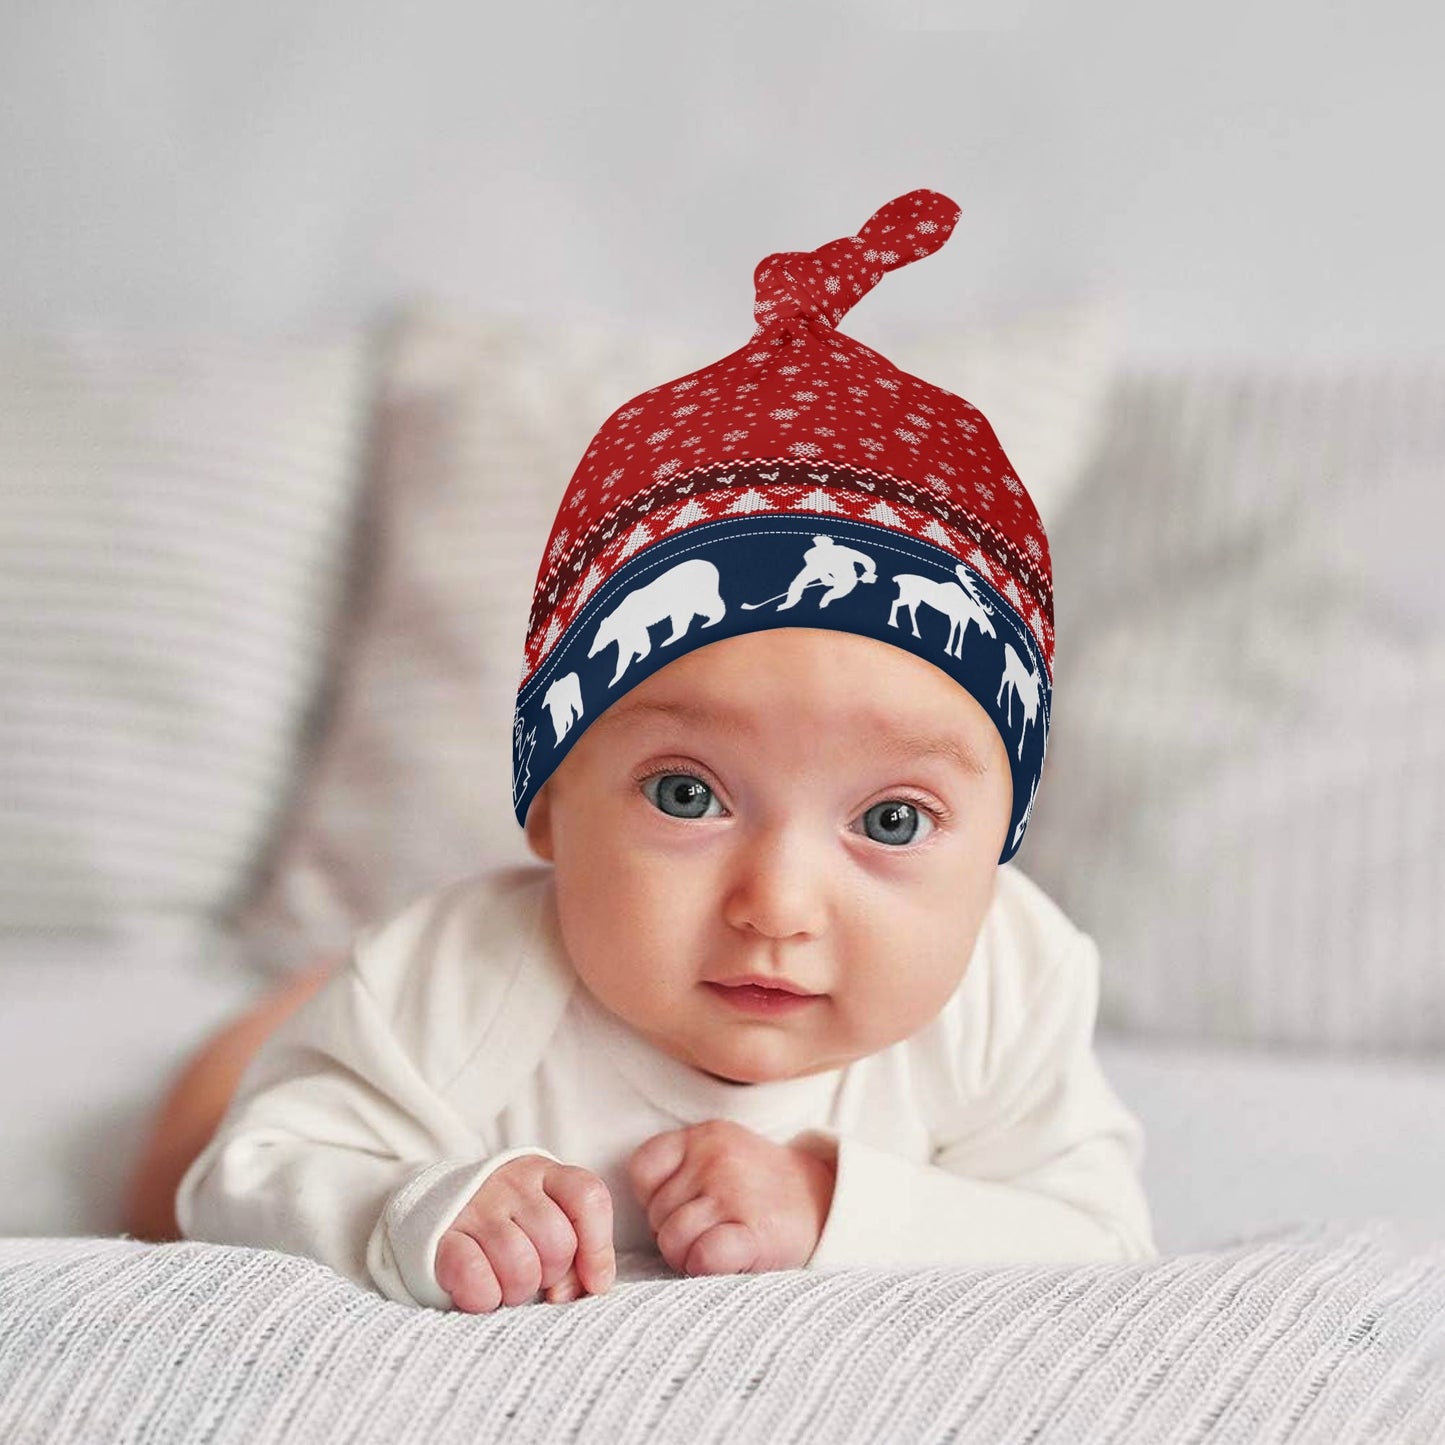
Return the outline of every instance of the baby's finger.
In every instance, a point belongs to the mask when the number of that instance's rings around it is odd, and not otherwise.
[[[591,1172],[576,1166],[563,1166],[549,1171],[544,1178],[544,1189],[559,1204],[573,1224],[578,1239],[574,1265],[580,1284],[590,1293],[605,1293],[615,1279],[616,1268],[613,1240],[613,1209],[610,1193],[604,1181]]]
[[[583,1292],[575,1267],[570,1267],[563,1279],[545,1291],[544,1298],[547,1303],[558,1303],[567,1302],[577,1299]]]
[[[483,1248],[501,1286],[504,1303],[510,1306],[527,1302],[536,1295],[541,1285],[541,1263],[536,1250],[528,1236],[514,1220],[506,1218],[492,1223],[482,1234]]]
[[[560,1205],[543,1190],[539,1189],[513,1212],[512,1218],[526,1235],[535,1249],[541,1266],[540,1286],[547,1290],[559,1282],[573,1266],[578,1244],[577,1234],[571,1221]]]
[[[628,1158],[627,1169],[637,1202],[645,1209],[659,1187],[681,1167],[687,1155],[687,1129],[676,1129],[654,1135],[636,1148]]]
[[[757,1268],[759,1253],[757,1238],[750,1227],[737,1221],[725,1220],[713,1224],[692,1241],[683,1260],[683,1272],[689,1275],[740,1273],[750,1272]]]
[[[690,1252],[695,1244],[724,1217],[722,1207],[709,1195],[704,1194],[693,1198],[679,1207],[662,1223],[655,1236],[659,1252],[672,1268],[681,1273],[722,1272],[698,1269],[690,1271],[687,1267]]]
[[[492,1312],[502,1303],[503,1291],[489,1260],[476,1240],[458,1230],[448,1230],[438,1244],[434,1267],[437,1282],[451,1297],[454,1308],[466,1312]]]

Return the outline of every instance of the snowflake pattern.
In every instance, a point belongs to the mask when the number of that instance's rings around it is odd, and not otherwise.
[[[961,213],[956,203],[932,190],[914,190],[884,205],[858,232],[806,252],[779,252],[765,258],[755,270],[754,330],[744,345],[710,366],[642,393],[607,418],[576,467],[547,541],[528,624],[524,678],[535,671],[577,611],[623,560],[650,542],[721,515],[745,516],[769,508],[844,515],[934,541],[994,579],[1033,632],[1049,669],[1053,659],[1053,599],[1047,544],[1037,512],[981,414],[966,400],[903,371],[835,327],[888,271],[934,253],[950,236]]]

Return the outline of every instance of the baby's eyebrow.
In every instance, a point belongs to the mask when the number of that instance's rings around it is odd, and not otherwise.
[[[897,732],[880,725],[875,735],[878,752],[891,762],[922,757],[938,757],[952,762],[963,771],[981,777],[987,774],[987,766],[970,747],[952,737]],[[611,722],[620,723],[647,717],[668,719],[685,725],[696,726],[710,724],[737,730],[742,722],[742,715],[725,708],[701,706],[680,701],[649,701],[637,700],[608,710],[593,726]]]
[[[951,761],[964,771],[980,777],[986,775],[987,767],[973,751],[951,738],[885,733],[879,736],[877,744],[879,752],[892,761],[932,756]]]
[[[666,718],[690,725],[696,725],[717,720],[718,714],[712,709],[680,702],[633,700],[613,706],[603,713],[592,726],[597,728],[650,717]]]

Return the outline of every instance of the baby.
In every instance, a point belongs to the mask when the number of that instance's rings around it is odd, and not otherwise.
[[[302,982],[300,1006],[266,1021],[218,1127],[184,1172],[174,1204],[183,1235],[304,1253],[397,1301],[470,1311],[605,1292],[617,1277],[920,1264],[1149,1259],[1155,1252],[1139,1175],[1144,1133],[1104,1080],[1093,1051],[1100,957],[1092,941],[1013,865],[1041,775],[1051,700],[1052,606],[1047,550],[1037,515],[980,413],[833,329],[883,273],[942,246],[959,215],[952,201],[926,189],[897,198],[854,236],[759,264],[754,337],[722,362],[638,396],[605,422],[572,477],[539,572],[514,725],[513,804],[536,864],[489,868],[426,897],[363,935],[339,971]]]

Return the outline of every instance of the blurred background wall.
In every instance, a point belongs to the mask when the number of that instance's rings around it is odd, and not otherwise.
[[[298,330],[422,291],[491,310],[668,324],[740,340],[751,325],[751,270],[767,249],[806,249],[853,230],[882,202],[917,185],[942,190],[963,205],[963,220],[943,261],[897,273],[885,296],[892,320],[982,317],[1090,293],[1118,305],[1129,359],[1330,359],[1439,352],[1445,311],[1441,9],[1423,2],[1142,4],[1137,0],[844,0],[728,5],[277,0],[23,4],[0,14],[0,324],[11,329],[78,322],[163,329]]]

